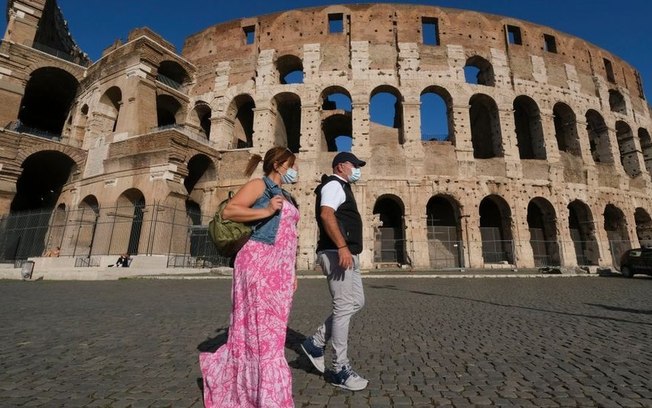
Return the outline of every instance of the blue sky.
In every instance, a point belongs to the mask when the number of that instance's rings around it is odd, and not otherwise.
[[[290,9],[338,3],[357,3],[361,2],[309,0],[284,1],[254,0],[238,1],[186,0],[182,2],[175,0],[59,0],[58,3],[68,22],[71,33],[79,45],[94,61],[98,59],[103,49],[109,46],[118,38],[125,38],[130,30],[137,27],[148,26],[174,44],[180,53],[186,37],[214,24],[234,19]],[[646,0],[441,0],[437,1],[394,1],[394,3],[416,3],[473,10],[508,16],[544,25],[582,38],[613,53],[630,63],[640,71],[647,97],[652,97],[652,36],[650,32],[652,13],[652,1]],[[3,17],[0,28],[4,34],[6,21]]]

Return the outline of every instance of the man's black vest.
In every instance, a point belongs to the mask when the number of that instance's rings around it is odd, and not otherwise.
[[[315,213],[317,222],[319,229],[319,238],[317,246],[317,252],[330,249],[337,249],[337,247],[327,234],[322,222],[320,215],[321,209],[321,191],[324,185],[331,181],[335,180],[342,185],[345,195],[345,200],[338,208],[335,213],[338,224],[351,253],[355,255],[361,253],[363,248],[362,233],[362,220],[357,208],[356,202],[349,183],[344,181],[335,175],[327,176],[323,175],[321,184],[315,190],[316,196]]]

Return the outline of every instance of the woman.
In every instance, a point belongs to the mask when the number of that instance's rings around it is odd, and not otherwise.
[[[214,353],[200,353],[200,363],[204,384],[204,403],[206,407],[293,407],[291,373],[285,357],[284,348],[287,324],[294,290],[296,286],[295,267],[299,213],[290,196],[281,189],[280,185],[297,182],[296,156],[284,147],[275,147],[266,152],[263,162],[264,178],[250,180],[233,197],[223,211],[223,217],[234,221],[250,223],[254,226],[254,233],[235,257],[233,276],[231,320],[227,343]],[[245,174],[250,177],[262,158],[255,154],[249,161]]]

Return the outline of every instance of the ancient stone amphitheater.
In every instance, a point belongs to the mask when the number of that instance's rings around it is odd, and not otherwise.
[[[615,266],[623,249],[652,243],[652,149],[650,112],[637,70],[616,56],[582,40],[550,28],[507,17],[429,6],[386,4],[340,5],[303,9],[221,23],[188,37],[181,52],[147,27],[134,29],[126,39],[108,46],[99,60],[92,63],[74,42],[55,0],[8,0],[8,26],[0,47],[0,206],[0,259],[11,262],[39,255],[48,248],[61,247],[61,258],[77,267],[94,267],[122,252],[131,252],[142,265],[209,266],[220,263],[206,239],[206,225],[221,199],[246,181],[242,173],[249,156],[282,144],[298,154],[301,181],[290,188],[301,206],[299,268],[312,268],[316,241],[313,189],[337,150],[350,150],[369,162],[354,190],[365,222],[362,268],[520,268],[546,266]]]

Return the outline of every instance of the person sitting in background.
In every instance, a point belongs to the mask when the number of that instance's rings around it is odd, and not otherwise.
[[[122,254],[118,259],[115,264],[116,267],[129,267],[130,261],[131,259],[129,255],[129,254],[124,253],[126,254]]]

